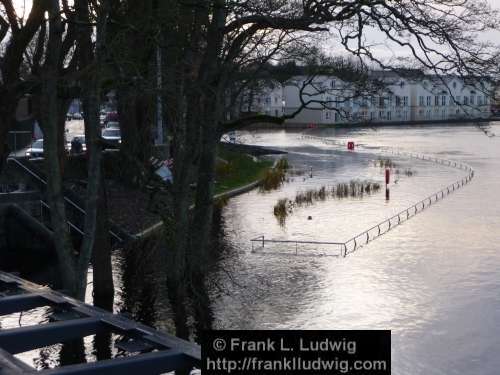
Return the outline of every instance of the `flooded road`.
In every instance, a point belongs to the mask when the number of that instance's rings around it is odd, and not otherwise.
[[[378,156],[361,153],[355,155],[309,140],[302,140],[295,134],[282,131],[245,134],[240,137],[250,143],[287,149],[289,162],[296,167],[313,167],[313,179],[291,181],[278,191],[263,195],[255,191],[233,199],[224,210],[224,231],[228,250],[221,266],[225,270],[219,275],[231,291],[214,299],[218,328],[267,329],[391,329],[393,334],[393,374],[498,374],[500,359],[496,354],[500,349],[500,255],[499,251],[500,233],[500,138],[486,136],[474,127],[434,127],[359,129],[350,131],[314,130],[311,134],[342,140],[350,140],[369,146],[387,146],[467,163],[475,169],[476,175],[470,184],[346,258],[307,256],[307,248],[295,255],[282,255],[279,244],[262,254],[250,251],[249,239],[264,234],[266,238],[320,240],[343,240],[457,179],[461,171],[412,161],[394,161],[416,170],[415,175],[390,186],[391,196],[387,202],[383,193],[359,200],[339,201],[331,200],[295,210],[282,229],[271,211],[276,200],[304,189],[306,185],[319,186],[356,178],[372,178],[383,182],[383,175],[369,162]],[[500,135],[500,125],[493,125],[492,131]],[[223,277],[229,271],[233,278]]]
[[[243,329],[392,329],[392,372],[398,375],[469,374],[496,375],[500,366],[500,259],[499,245],[500,239],[500,137],[488,137],[475,126],[446,126],[363,128],[347,130],[319,129],[307,131],[311,135],[363,145],[351,153],[344,148],[301,137],[298,131],[255,131],[238,133],[238,141],[286,150],[289,163],[295,171],[279,190],[263,193],[256,190],[231,199],[223,209],[216,229],[218,248],[216,265],[211,277],[211,307],[214,318],[214,328]],[[140,321],[173,333],[172,314],[168,305],[165,277],[167,270],[158,267],[162,247],[146,241],[140,248],[113,253],[116,294],[115,312],[125,311]],[[260,236],[279,240],[344,241],[463,177],[463,171],[423,161],[391,156],[392,168],[389,200],[385,196],[384,168],[379,167],[380,147],[391,147],[464,163],[474,167],[475,176],[472,182],[347,257],[336,257],[329,246],[291,245],[277,244],[252,252],[250,239]],[[327,190],[352,180],[379,182],[383,189],[363,197],[331,198],[294,208],[281,225],[272,209],[279,199],[294,200],[297,193],[323,187]],[[39,368],[52,367],[67,361],[59,347],[20,354],[20,358]],[[48,311],[32,311],[21,318],[18,314],[2,319],[2,328],[42,323],[48,320]],[[94,359],[97,346],[91,338],[86,338],[84,354],[78,361]],[[493,124],[491,131],[500,135],[500,124]],[[92,301],[90,285],[87,297],[88,302]],[[120,355],[114,348],[111,355]]]

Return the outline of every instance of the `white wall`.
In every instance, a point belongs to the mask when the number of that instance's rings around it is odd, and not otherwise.
[[[447,77],[444,82],[434,76],[427,76],[423,79],[415,80],[395,76],[392,72],[384,79],[388,85],[385,91],[373,97],[357,98],[344,102],[342,98],[353,96],[348,85],[335,77],[318,77],[304,88],[302,97],[304,101],[313,100],[324,103],[312,103],[292,120],[288,120],[289,123],[304,123],[331,124],[368,121],[377,122],[399,122],[486,118],[490,116],[491,99],[483,92],[487,90],[467,85],[459,77]],[[293,112],[300,107],[299,88],[304,85],[306,77],[296,77],[282,89],[282,98],[284,102],[284,113],[288,114]]]

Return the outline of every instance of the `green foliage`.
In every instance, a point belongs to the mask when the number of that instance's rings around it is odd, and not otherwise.
[[[219,158],[216,165],[216,176],[215,193],[218,194],[246,185],[263,178],[268,170],[272,165],[272,161],[255,159],[249,155],[227,150],[219,150]]]

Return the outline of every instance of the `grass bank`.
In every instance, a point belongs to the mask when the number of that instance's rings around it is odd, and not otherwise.
[[[273,162],[268,160],[258,160],[248,155],[232,151],[221,149],[218,153],[219,158],[217,162],[216,175],[215,194],[223,193],[246,185],[261,179],[265,176],[267,170],[272,167]]]

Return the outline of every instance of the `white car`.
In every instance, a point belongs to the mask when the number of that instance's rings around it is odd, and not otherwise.
[[[120,129],[116,129],[112,128],[110,129],[106,128],[102,130],[102,138],[110,142],[117,143],[121,143],[121,134]]]
[[[26,156],[30,158],[34,158],[43,157],[44,153],[44,150],[43,139],[37,139],[39,140],[35,140],[32,144],[31,147],[26,150]]]
[[[120,129],[120,126],[119,122],[114,121],[110,121],[105,124],[105,129]]]

